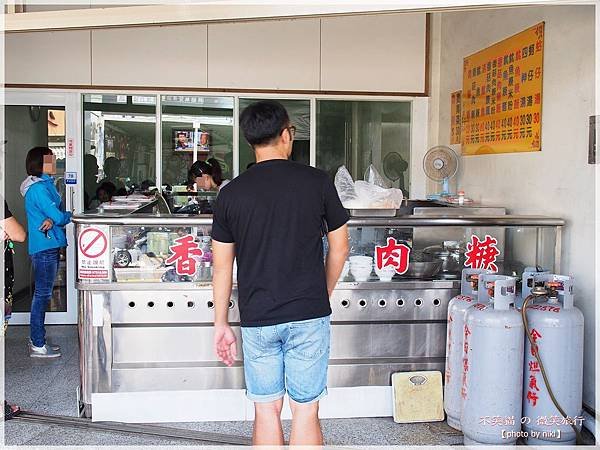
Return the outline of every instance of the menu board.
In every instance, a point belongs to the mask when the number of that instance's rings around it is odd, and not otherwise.
[[[456,91],[451,93],[451,121],[450,140],[450,144],[462,144],[461,121],[461,103],[462,91]]]
[[[462,155],[468,155],[498,153],[541,151],[541,120],[544,31],[544,21],[519,33],[465,58],[463,66],[462,113]]]

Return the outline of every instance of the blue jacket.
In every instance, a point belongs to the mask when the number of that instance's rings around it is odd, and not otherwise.
[[[45,173],[40,177],[30,176],[25,179],[21,185],[21,193],[25,199],[25,207],[27,215],[28,227],[28,246],[29,254],[32,255],[41,251],[55,248],[66,247],[67,243],[65,231],[65,226],[71,221],[71,212],[65,212],[61,204],[61,199],[59,194],[54,185],[54,179]],[[43,221],[48,218],[53,221],[53,227],[48,231],[47,235],[39,229]]]

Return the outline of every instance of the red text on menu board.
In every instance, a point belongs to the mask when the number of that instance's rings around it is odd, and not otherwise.
[[[490,235],[486,235],[484,239],[480,240],[478,236],[472,235],[469,243],[467,243],[465,255],[466,259],[464,265],[469,268],[476,269],[483,269],[497,271],[498,267],[495,263],[497,258],[500,253],[497,247],[497,240]]]
[[[194,236],[190,234],[174,239],[174,245],[169,247],[171,254],[165,262],[165,264],[175,264],[176,273],[179,275],[186,275],[191,276],[195,274],[196,270],[197,258],[201,257],[203,253],[199,247],[199,243],[195,241]]]
[[[386,246],[375,246],[376,267],[381,270],[385,267],[393,267],[398,274],[404,274],[408,269],[410,251],[410,247],[405,244],[399,244],[393,237],[388,237]]]

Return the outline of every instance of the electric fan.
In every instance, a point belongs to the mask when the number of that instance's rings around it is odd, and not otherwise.
[[[449,188],[449,180],[456,175],[458,168],[458,158],[455,152],[450,148],[446,146],[436,146],[428,150],[423,160],[423,168],[427,177],[434,181],[442,184],[442,192],[428,195],[427,198],[431,200],[436,200],[446,196],[450,195]]]

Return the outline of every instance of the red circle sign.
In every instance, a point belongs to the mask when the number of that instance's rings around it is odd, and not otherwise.
[[[107,248],[107,238],[103,231],[95,228],[89,228],[84,230],[79,237],[79,249],[84,256],[90,258],[96,258],[104,254]]]

